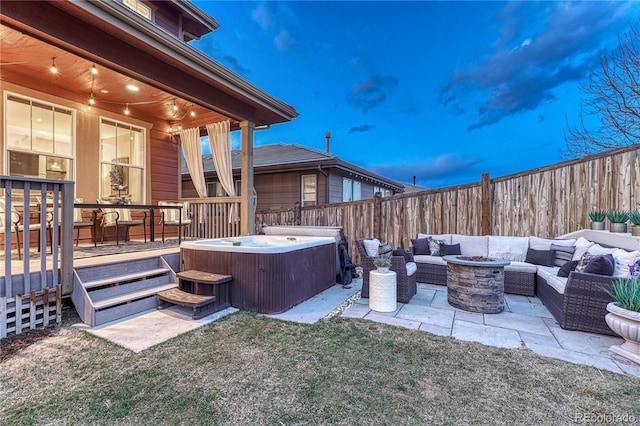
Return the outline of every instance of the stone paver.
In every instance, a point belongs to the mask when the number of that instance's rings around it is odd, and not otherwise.
[[[354,317],[417,330],[440,336],[449,336],[462,340],[479,342],[486,345],[507,348],[518,348],[523,346],[542,356],[559,359],[564,361],[587,365],[621,374],[628,374],[640,377],[640,366],[612,353],[608,349],[611,345],[623,343],[622,338],[562,329],[539,299],[535,297],[516,295],[505,295],[505,311],[498,314],[482,314],[469,312],[452,307],[448,304],[446,286],[419,283],[417,293],[408,304],[399,304],[396,311],[389,313],[380,313],[368,310],[368,299],[360,299],[341,314],[345,317]]]

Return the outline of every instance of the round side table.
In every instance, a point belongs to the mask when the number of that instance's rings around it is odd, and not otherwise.
[[[396,273],[392,271],[388,272],[379,272],[374,270],[370,272],[369,306],[371,310],[382,312],[392,312],[396,310],[397,289],[396,278]]]

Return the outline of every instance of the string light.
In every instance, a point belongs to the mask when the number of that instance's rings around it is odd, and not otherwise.
[[[96,67],[95,65],[96,64],[92,65],[92,67],[91,71],[93,75],[95,75],[99,72],[98,71]]]
[[[125,115],[129,115],[130,113],[128,105],[129,105],[127,102],[124,112]]]
[[[194,110],[191,110],[190,112],[190,116],[193,117],[195,117],[196,114]]]
[[[53,74],[57,74],[58,70],[55,64],[55,57],[52,57],[52,64],[50,70],[51,73]]]
[[[95,103],[94,95],[93,94],[93,90],[91,90],[89,102],[89,105],[94,105]]]
[[[178,110],[178,107],[176,103],[175,99],[174,97],[173,104],[173,110],[176,111]]]

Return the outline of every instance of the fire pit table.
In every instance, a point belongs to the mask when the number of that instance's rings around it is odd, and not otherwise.
[[[504,266],[511,263],[507,260],[481,257],[477,256],[473,257],[456,255],[449,255],[442,257],[447,263],[447,277],[448,303],[454,307],[468,311],[483,313],[501,313],[504,308]]]

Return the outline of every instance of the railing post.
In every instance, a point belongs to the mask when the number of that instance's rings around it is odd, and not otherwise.
[[[63,294],[70,294],[73,289],[73,222],[74,200],[74,182],[70,181],[62,184],[61,199],[62,206],[61,231],[61,245],[62,249],[61,253],[60,282],[62,286],[62,290]]]
[[[492,204],[491,195],[491,182],[489,173],[482,173],[481,178],[481,235],[492,235],[491,224],[492,215],[491,202]]]
[[[301,225],[301,204],[300,202],[296,202],[294,205],[294,224],[297,225]]]

